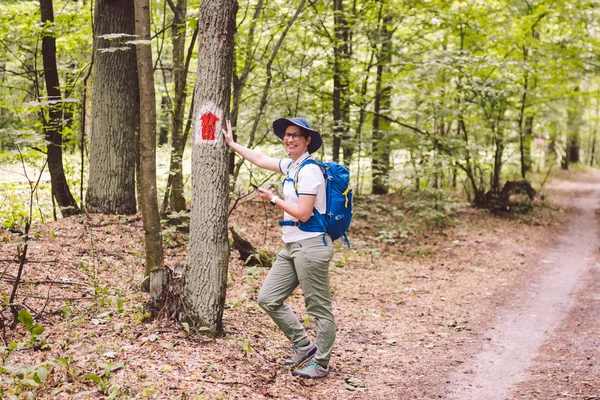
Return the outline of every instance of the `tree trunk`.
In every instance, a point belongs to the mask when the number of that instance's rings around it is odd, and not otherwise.
[[[340,148],[343,148],[344,164],[349,165],[353,149],[349,134],[349,118],[350,108],[348,100],[348,95],[349,79],[348,74],[350,66],[349,61],[350,54],[348,24],[344,14],[343,0],[334,0],[334,32],[335,40],[334,44],[333,99],[333,161],[339,162],[340,156]]]
[[[598,94],[596,100],[596,118],[594,124],[594,128],[592,134],[592,141],[590,153],[589,165],[594,166],[596,162],[596,151],[597,135],[597,131],[598,123],[600,116],[600,98],[598,95],[600,95],[600,90],[598,90]]]
[[[231,91],[233,48],[237,2],[233,0],[223,0],[219,2],[202,2],[200,8],[199,35],[202,39],[199,44],[192,144],[192,196],[189,245],[187,263],[184,275],[182,290],[183,319],[196,328],[206,327],[212,334],[222,333],[222,319],[225,301],[229,255],[229,246],[227,230],[229,189],[227,146],[222,138],[221,129],[228,113]]]
[[[561,164],[562,169],[567,170],[570,163],[576,163],[580,161],[580,157],[579,153],[580,149],[580,136],[581,116],[582,114],[581,107],[578,96],[579,94],[579,86],[574,89],[575,94],[570,103],[569,108],[567,111],[567,133],[565,155]]]
[[[529,71],[525,71],[524,74],[523,92],[519,120],[519,139],[521,159],[521,173],[522,179],[526,179],[528,172],[532,170],[531,147],[533,140],[533,125],[534,115],[525,115],[525,111],[527,106],[527,101],[529,92],[535,89],[537,81],[534,74],[532,86],[530,89],[530,80]],[[523,50],[524,61],[527,63],[528,60],[529,50],[526,46]],[[539,36],[536,31],[532,31],[532,37],[538,40]]]
[[[290,19],[274,47],[270,57],[266,64],[266,72],[267,78],[260,99],[257,112],[254,118],[252,126],[249,135],[249,140],[246,147],[252,148],[254,145],[254,139],[261,119],[268,102],[268,95],[271,87],[272,77],[272,65],[291,27],[297,19],[304,7],[306,0],[301,0],[297,7],[294,14]],[[242,158],[236,164],[233,174],[236,178],[244,161]]]
[[[575,103],[571,110],[569,110],[567,114],[568,144],[567,158],[569,163],[578,163],[580,160],[580,137],[581,115],[581,110],[579,107],[578,100],[573,103]]]
[[[504,150],[504,140],[503,133],[500,128],[499,124],[493,123],[494,127],[492,129],[493,140],[494,156],[494,161],[493,172],[492,177],[491,188],[493,192],[500,192],[500,181],[502,165],[502,161]]]
[[[111,214],[132,214],[136,212],[135,178],[137,147],[136,129],[139,118],[139,101],[138,82],[135,50],[130,45],[127,50],[101,51],[108,48],[127,48],[124,42],[131,39],[135,26],[133,0],[98,0],[95,5],[94,48],[96,54],[93,77],[93,92],[90,152],[90,167],[86,200],[88,211]],[[117,33],[126,34],[126,36],[111,40],[99,36]]]
[[[254,12],[248,33],[245,39],[246,44],[243,55],[244,59],[243,68],[241,73],[238,77],[236,66],[237,65],[235,52],[237,51],[234,45],[234,50],[233,87],[233,94],[231,112],[231,123],[233,129],[237,127],[239,111],[243,93],[250,73],[253,69],[255,65],[254,54],[255,56],[255,34],[256,26],[263,8],[264,0],[258,0],[255,7]],[[230,174],[234,174],[235,170],[235,152],[230,151],[229,170]],[[237,134],[234,130],[234,138],[237,142]]]
[[[369,100],[365,100],[368,87],[368,78],[375,54],[375,50],[370,52],[369,60],[363,73],[363,79],[360,93],[359,116],[356,128],[356,135],[358,155],[358,166],[356,175],[357,179],[356,188],[356,194],[361,194],[361,184],[362,180],[361,173],[362,140],[362,131],[365,120],[366,110]]]
[[[596,141],[597,133],[595,130],[593,133],[590,153],[589,164],[590,166],[594,166],[595,162],[596,154]]]
[[[526,179],[526,173],[532,170],[533,163],[531,153],[531,148],[533,141],[534,133],[533,135],[533,130],[534,116],[530,115],[525,117],[525,123],[523,135],[523,149],[522,147],[524,170],[525,174],[522,174],[523,179]]]
[[[390,130],[390,122],[380,116],[382,110],[388,113],[391,103],[391,87],[387,82],[387,74],[390,68],[392,56],[392,34],[388,26],[391,22],[391,15],[386,15],[383,20],[380,33],[381,47],[378,57],[375,105],[374,108],[375,115],[373,120],[372,153],[372,190],[373,194],[387,194],[389,189],[390,150],[387,136]]]
[[[158,297],[167,283],[163,280],[152,280],[159,288],[150,288],[149,279],[151,274],[164,268],[163,250],[158,205],[156,179],[156,104],[153,73],[152,52],[150,43],[137,45],[137,59],[140,96],[140,186],[141,190],[139,194],[144,230],[144,241],[146,253],[145,279],[143,287]],[[139,40],[150,42],[150,13],[149,0],[135,0],[135,15],[136,33]],[[167,276],[161,272],[158,276]]]
[[[178,151],[173,147],[171,154],[171,159],[170,172],[161,210],[162,213],[166,212],[170,202],[171,196],[171,191],[174,179],[173,168],[177,168],[176,174],[181,176],[181,191],[183,200],[183,191],[184,187],[183,182],[182,159],[189,132],[191,129],[191,121],[193,109],[193,94],[191,104],[188,113],[187,122],[185,128],[183,128],[183,116],[185,108],[185,102],[187,99],[187,74],[189,70],[189,66],[192,56],[192,54],[198,34],[198,24],[196,19],[194,29],[183,65],[181,73],[183,78],[183,90],[181,94],[183,102],[179,111],[181,119],[180,147]],[[181,198],[175,207],[181,207]],[[178,166],[175,166],[175,159],[179,158]],[[177,9],[176,5],[173,10]],[[177,103],[177,98],[174,103]]]
[[[485,188],[483,184],[484,183],[478,184],[475,172],[476,170],[476,162],[471,155],[470,148],[470,137],[465,124],[463,112],[464,108],[464,101],[461,94],[457,100],[459,112],[457,120],[457,134],[462,136],[464,144],[464,164],[457,163],[456,165],[460,167],[465,173],[473,191],[473,196],[472,203],[477,207],[483,207],[485,204],[484,193],[485,195]],[[458,88],[459,92],[462,92],[462,86],[459,82]]]
[[[66,217],[80,213],[75,200],[70,191],[63,167],[62,150],[63,139],[62,134],[62,98],[56,60],[56,41],[50,30],[44,32],[42,40],[42,52],[44,71],[44,75],[47,92],[49,111],[49,117],[44,127],[45,138],[47,142],[47,154],[48,166],[51,178],[51,185],[52,195],[56,200],[63,216]],[[53,25],[54,21],[52,0],[40,0],[41,22],[45,25]]]
[[[170,113],[171,115],[170,106],[170,102],[168,97],[166,93],[163,93],[161,97],[161,109],[159,118],[158,139],[158,147],[162,146],[168,143],[168,136],[170,121]]]
[[[186,202],[183,194],[184,190],[182,163],[183,155],[185,144],[182,140],[183,117],[185,108],[185,103],[187,95],[186,87],[187,77],[187,70],[185,67],[185,59],[184,55],[186,35],[185,20],[187,9],[187,0],[179,0],[173,10],[174,16],[171,30],[172,34],[172,45],[174,85],[175,86],[174,109],[171,137],[172,141],[172,149],[170,170],[171,178],[170,205],[172,210],[178,212],[186,210]]]

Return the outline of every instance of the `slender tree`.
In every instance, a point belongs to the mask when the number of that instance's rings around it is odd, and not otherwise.
[[[95,59],[93,78],[92,116],[91,127],[89,176],[86,203],[89,211],[112,214],[131,214],[136,213],[135,177],[137,150],[137,140],[136,131],[139,119],[139,93],[135,49],[123,43],[133,37],[135,24],[133,0],[98,0],[95,5],[94,33],[95,37],[94,45]]]
[[[158,205],[156,179],[156,102],[154,84],[152,57],[150,42],[150,11],[149,0],[135,0],[135,31],[140,41],[137,47],[137,60],[140,97],[140,186],[141,190],[139,195],[145,236],[144,241],[146,253],[145,279],[143,287],[149,289],[153,301],[160,297],[166,284],[166,272],[164,266],[163,250]],[[151,274],[155,274],[159,277],[149,281]]]
[[[570,163],[578,163],[580,160],[580,140],[582,120],[582,112],[580,94],[580,90],[578,86],[574,90],[567,112],[567,139],[566,154],[562,163],[562,168],[567,170]]]
[[[383,15],[380,32],[381,47],[378,54],[377,63],[376,93],[374,109],[375,113],[373,120],[372,148],[372,192],[375,194],[388,194],[389,186],[390,152],[388,137],[390,130],[390,123],[388,119],[383,118],[380,113],[389,111],[391,103],[391,87],[387,80],[392,58],[392,33],[390,26],[392,19],[392,14],[388,13]],[[382,4],[382,11],[385,10],[384,4]]]
[[[62,129],[62,123],[63,117],[62,113],[63,105],[56,59],[56,40],[52,33],[54,21],[53,5],[52,0],[40,0],[41,20],[45,27],[42,39],[42,52],[45,80],[49,110],[47,122],[44,127],[45,138],[47,143],[47,154],[48,166],[51,178],[52,195],[56,200],[63,216],[67,217],[80,213],[76,202],[69,189],[63,166],[63,155],[62,146],[63,142]]]
[[[238,6],[236,0],[224,0],[220,2],[202,2],[200,7],[199,36],[204,39],[199,42],[199,50],[194,107],[194,125],[192,139],[192,198],[188,257],[183,279],[182,292],[183,317],[191,326],[208,328],[213,334],[221,333],[226,290],[229,255],[229,247],[227,229],[229,189],[227,146],[222,138],[221,127],[228,114],[231,91],[231,85],[235,20]]]
[[[264,85],[258,106],[257,112],[253,118],[252,126],[249,135],[249,140],[246,146],[250,148],[254,147],[255,136],[266,107],[268,103],[268,98],[273,78],[272,66],[282,45],[292,26],[302,11],[307,0],[301,0],[294,13],[288,21],[284,30],[277,41],[266,64],[266,81]],[[233,175],[237,176],[240,168],[244,161],[245,160],[241,159],[235,166]]]
[[[185,63],[185,51],[186,29],[185,21],[187,10],[187,0],[178,0],[176,4],[169,0],[173,14],[173,23],[171,28],[172,44],[173,68],[174,88],[175,92],[171,134],[172,153],[169,180],[171,181],[170,190],[170,199],[169,203],[173,211],[182,211],[186,209],[186,202],[183,194],[184,190],[182,164],[183,155],[185,144],[182,139],[185,104],[187,93],[186,89],[187,77],[187,69]]]
[[[349,122],[350,106],[348,98],[349,94],[349,89],[350,49],[348,24],[344,12],[344,0],[334,0],[333,4],[334,8],[334,37],[333,88],[333,160],[339,163],[340,157],[340,147],[343,147],[343,153],[344,163],[349,165],[353,150],[352,142],[349,135]]]
[[[531,92],[535,90],[537,83],[537,77],[535,71],[535,66],[537,57],[531,57],[531,54],[534,50],[533,44],[539,40],[539,33],[536,27],[548,13],[546,12],[539,15],[532,25],[529,34],[526,35],[525,42],[522,46],[523,60],[525,67],[523,74],[523,86],[522,91],[521,106],[519,114],[519,143],[521,158],[521,175],[523,179],[527,179],[527,173],[532,169],[531,148],[533,140],[533,125],[534,117],[533,112],[525,113],[531,101]],[[528,12],[532,11],[531,6],[527,2]]]
[[[249,75],[256,65],[255,57],[256,47],[255,40],[256,25],[263,10],[264,0],[258,0],[254,10],[253,16],[251,20],[248,32],[245,38],[245,45],[242,53],[241,46],[234,46],[233,90],[232,99],[231,120],[232,128],[236,128],[238,123],[238,119],[242,97]],[[231,152],[229,164],[229,172],[234,175],[235,167],[235,153]],[[239,64],[237,60],[237,56],[244,59],[242,63],[243,67],[240,74],[237,73],[237,68]],[[237,139],[237,135],[234,130],[234,139]]]

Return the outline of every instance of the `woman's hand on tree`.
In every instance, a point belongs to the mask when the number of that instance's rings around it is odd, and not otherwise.
[[[230,146],[235,143],[234,139],[230,120],[226,120],[227,130],[223,129],[222,128],[222,133],[224,137],[226,143]]]

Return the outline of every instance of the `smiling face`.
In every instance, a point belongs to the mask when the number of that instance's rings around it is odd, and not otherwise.
[[[310,137],[305,137],[300,127],[293,125],[289,125],[285,131],[284,140],[284,144],[288,153],[294,162],[296,160],[307,150],[308,143],[310,143]]]

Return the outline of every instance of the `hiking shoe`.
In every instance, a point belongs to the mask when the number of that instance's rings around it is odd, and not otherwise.
[[[323,378],[327,376],[329,372],[329,367],[324,367],[315,362],[313,362],[308,365],[302,369],[298,370],[294,370],[292,373],[293,376],[297,376],[308,379],[316,379]]]
[[[284,362],[284,366],[296,366],[300,365],[310,358],[313,357],[317,350],[317,346],[314,342],[310,341],[308,345],[302,347],[298,347],[294,346],[294,355],[289,359]]]

